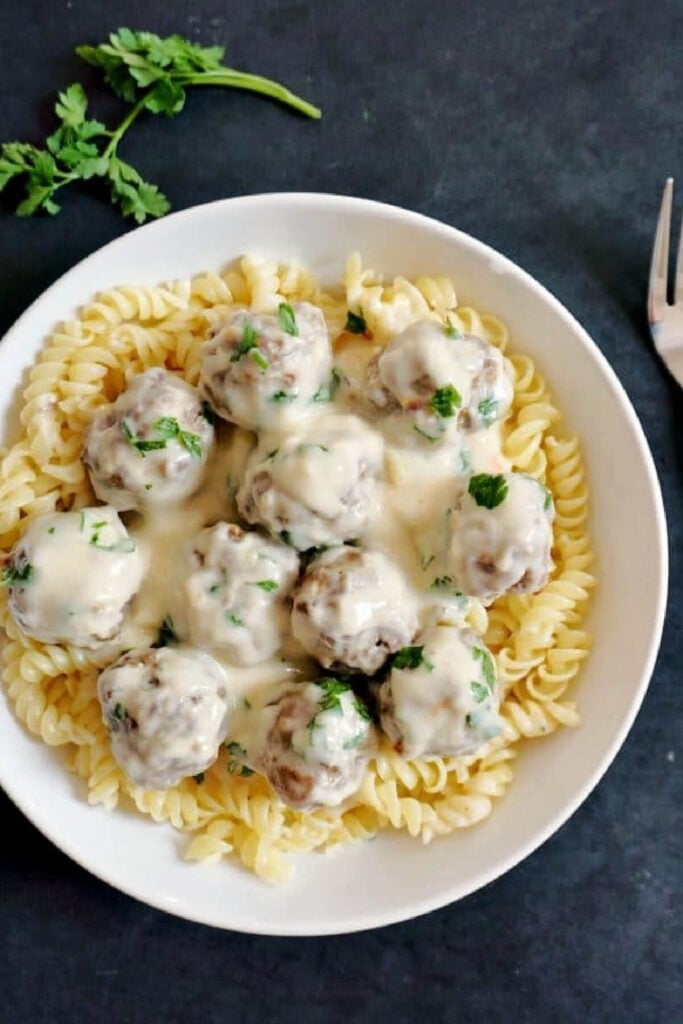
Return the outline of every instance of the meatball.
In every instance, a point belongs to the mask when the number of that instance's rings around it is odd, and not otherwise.
[[[332,366],[330,339],[324,317],[320,309],[307,303],[296,303],[292,306],[282,303],[277,317],[240,311],[203,347],[200,387],[202,393],[221,417],[248,429],[274,426],[308,410],[329,383]]]
[[[358,789],[367,762],[375,748],[375,733],[368,710],[348,684],[333,678],[323,678],[312,682],[282,683],[264,706],[252,708],[253,725],[241,742],[231,742],[227,748],[250,768],[266,776],[281,799],[295,809],[310,810],[318,806],[337,806]]]
[[[292,628],[295,639],[326,668],[350,668],[371,676],[380,669],[389,655],[410,642],[418,628],[417,608],[401,573],[385,555],[376,551],[367,551],[351,547],[338,547],[325,552],[311,564],[295,594],[292,613]]]
[[[406,647],[395,656],[390,674],[379,690],[381,726],[398,753],[408,758],[423,758],[466,755],[476,752],[485,742],[499,733],[501,728],[499,713],[500,697],[494,661],[488,649],[472,631],[449,625],[436,625],[424,632],[413,647]]]
[[[68,643],[81,647],[93,647],[116,636],[120,631],[128,605],[140,587],[145,567],[140,551],[113,508],[102,506],[75,511],[40,514],[30,520],[22,537],[13,548],[4,571],[5,582],[9,584],[9,607],[17,623],[26,634],[46,643]]]
[[[475,335],[458,336],[453,329],[428,320],[418,320],[397,336],[370,361],[366,378],[366,395],[373,405],[390,414],[395,428],[404,433],[408,431],[415,441],[431,443],[457,438],[458,432],[478,430],[489,426],[504,416],[511,404],[514,393],[501,351]]]
[[[201,483],[206,463],[214,444],[214,428],[196,390],[184,381],[163,369],[155,368],[137,376],[113,404],[97,410],[88,429],[82,459],[88,470],[95,495],[121,511],[165,508],[177,504],[195,492]]]
[[[546,584],[551,564],[552,526],[554,511],[551,493],[532,477],[518,472],[498,475],[479,474],[470,478],[468,489],[450,515],[451,536],[447,556],[448,572],[460,589],[488,604],[503,593],[534,593]]]
[[[248,666],[270,657],[281,645],[283,632],[288,625],[288,609],[285,604],[298,575],[298,557],[292,549],[253,532],[245,532],[237,525],[221,522],[202,531],[194,540],[189,556],[189,569],[181,591],[190,642],[200,647],[221,648],[234,663]]]
[[[99,674],[98,693],[114,756],[133,782],[147,789],[163,789],[174,785],[184,778],[202,772],[215,761],[224,734],[231,704],[224,669],[207,654],[193,648],[168,648],[132,650]]]
[[[261,525],[299,550],[338,543],[362,536],[370,517],[375,480],[383,464],[383,444],[379,435],[355,416],[324,416],[307,423],[269,451],[270,442],[262,442],[250,458],[237,499],[239,512],[247,522]]]

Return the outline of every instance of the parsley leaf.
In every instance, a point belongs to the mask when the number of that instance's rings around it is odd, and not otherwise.
[[[320,387],[313,397],[312,401],[318,403],[325,402],[329,402],[333,400],[342,382],[342,373],[337,367],[333,367],[331,371],[329,383]]]
[[[8,142],[0,147],[0,191],[13,179],[21,179],[26,194],[15,210],[19,216],[29,216],[41,211],[54,215],[61,209],[53,197],[58,190],[73,182],[97,177],[109,181],[111,202],[124,214],[142,223],[149,217],[162,217],[170,208],[169,202],[157,186],[144,180],[134,168],[119,159],[117,152],[120,141],[137,118],[144,112],[174,116],[184,108],[187,88],[193,86],[219,86],[235,88],[270,97],[311,118],[320,118],[320,110],[274,81],[224,66],[222,62],[224,52],[221,47],[202,47],[178,35],[162,38],[152,33],[121,28],[100,45],[77,47],[76,52],[87,63],[101,70],[108,85],[131,108],[116,129],[110,131],[100,122],[87,118],[87,97],[81,84],[75,82],[60,92],[54,110],[60,124],[46,140],[44,149],[26,143]]]
[[[257,363],[263,372],[268,369],[269,363],[257,349],[258,332],[254,326],[248,321],[244,323],[242,337],[231,357],[231,363],[237,363],[243,356],[248,354]]]
[[[367,331],[367,324],[361,310],[357,314],[348,309],[347,314],[347,318],[345,326],[345,330],[351,333],[358,334],[365,334]]]
[[[278,306],[278,317],[280,325],[285,332],[291,336],[298,336],[299,333],[293,308],[290,304],[283,302]]]
[[[493,475],[485,473],[472,476],[469,481],[468,492],[474,499],[477,505],[491,510],[500,505],[506,498],[508,491],[508,482],[503,474]]]
[[[226,748],[231,756],[227,765],[227,771],[231,774],[236,774],[245,777],[253,776],[254,770],[243,764],[236,758],[243,758],[247,756],[247,751],[242,745],[235,741],[226,744]]]
[[[327,677],[315,680],[315,684],[323,691],[323,696],[318,704],[319,712],[334,710],[341,710],[340,697],[345,693],[350,691],[350,687],[347,683],[332,677]]]
[[[145,452],[164,449],[170,440],[175,440],[194,457],[201,458],[202,454],[201,443],[199,435],[183,430],[176,419],[172,417],[163,417],[152,424],[152,429],[159,436],[155,439],[141,439],[136,437],[126,420],[121,420],[121,429],[129,443],[145,458]]]
[[[434,436],[430,434],[416,424],[415,424],[413,428],[416,433],[431,443],[435,443],[440,440],[440,436]]]
[[[2,571],[1,583],[6,586],[13,587],[18,583],[27,582],[34,576],[34,568],[30,563],[26,562],[20,567],[10,563]]]
[[[275,392],[269,396],[268,401],[272,403],[279,404],[287,403],[293,401],[295,401],[298,396],[297,392],[289,393],[282,390]]]
[[[236,613],[229,611],[224,612],[224,617],[235,627],[244,627],[244,622]]]
[[[454,338],[462,338],[463,336],[462,332],[452,323],[449,317],[446,317],[446,320],[444,328],[444,332],[447,337]]]
[[[482,670],[485,682],[491,692],[495,687],[496,681],[495,668],[492,657],[489,651],[484,648],[475,647],[472,651],[473,656],[481,662]]]
[[[455,586],[451,577],[446,575],[434,579],[431,585],[431,589],[441,590],[446,592],[452,596],[458,597],[463,596],[462,591]]]
[[[192,775],[193,780],[198,784],[202,784],[205,780],[205,772],[200,772],[193,776]]]
[[[270,579],[266,579],[258,581],[253,584],[262,590],[266,592],[272,592],[278,589],[278,585],[277,581]]]
[[[436,390],[429,403],[430,408],[440,417],[445,418],[449,418],[455,415],[456,410],[460,407],[462,399],[460,394],[454,386],[450,384]]]
[[[481,703],[488,697],[488,691],[479,681],[472,681],[470,684],[470,690],[476,703]]]
[[[424,657],[424,645],[419,646],[406,646],[399,650],[394,656],[392,662],[392,668],[413,670],[419,668],[423,663],[430,672],[435,666]]]
[[[498,410],[498,401],[494,398],[490,397],[482,400],[478,403],[477,410],[484,426],[489,426],[495,422]]]

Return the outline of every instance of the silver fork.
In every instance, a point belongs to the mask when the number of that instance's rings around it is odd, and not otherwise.
[[[664,188],[651,259],[648,296],[648,316],[652,338],[656,349],[679,384],[683,387],[683,224],[679,241],[674,290],[674,304],[667,302],[669,246],[673,190],[673,178],[667,178]]]

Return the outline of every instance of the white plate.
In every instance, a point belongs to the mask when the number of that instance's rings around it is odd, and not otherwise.
[[[592,530],[598,558],[599,583],[591,624],[596,643],[576,688],[584,725],[526,745],[518,759],[514,786],[486,823],[425,846],[407,837],[388,834],[334,854],[298,856],[295,880],[282,890],[271,888],[234,864],[189,865],[178,854],[186,838],[145,818],[90,808],[52,750],[33,739],[17,724],[5,700],[0,700],[0,783],[32,822],[75,861],[124,892],[171,913],[216,926],[264,934],[303,935],[351,932],[407,919],[459,899],[498,877],[534,850],[567,820],[596,784],[622,744],[643,699],[658,648],[664,616],[667,579],[666,527],[655,468],[638,420],[612,370],[583,329],[545,289],[504,257],[455,229],[410,212],[364,200],[313,194],[274,194],[221,201],[182,212],[128,234],[86,259],[52,286],[18,321],[0,345],[0,422],[5,440],[14,433],[17,388],[51,328],[102,289],[122,282],[151,284],[222,265],[245,252],[302,262],[326,282],[339,282],[348,252],[360,249],[366,264],[388,275],[446,274],[454,278],[460,299],[500,316],[509,324],[516,346],[536,359],[571,424],[583,438],[592,494]]]

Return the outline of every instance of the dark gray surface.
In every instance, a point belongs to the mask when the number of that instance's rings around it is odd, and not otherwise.
[[[325,108],[318,126],[249,96],[208,90],[192,96],[180,120],[149,119],[134,129],[123,154],[166,190],[176,209],[238,193],[293,189],[342,192],[389,201],[438,217],[499,248],[547,285],[583,323],[612,363],[638,411],[658,463],[669,520],[672,557],[671,601],[660,659],[648,697],[625,747],[598,789],[559,834],[505,878],[456,906],[390,929],[334,939],[272,940],[222,933],[176,920],[136,903],[84,873],[57,851],[2,797],[0,964],[0,1022],[46,1022],[239,1021],[537,1021],[553,1014],[557,1022],[671,1022],[681,1019],[681,689],[678,668],[683,590],[681,453],[682,397],[651,353],[642,311],[649,250],[662,181],[668,173],[683,176],[683,3],[606,0],[602,3],[519,0],[395,0],[391,3],[253,0],[244,6],[217,0],[94,3],[90,0],[14,3],[0,3],[0,138],[40,138],[47,127],[53,91],[78,77],[95,81],[70,53],[76,43],[97,41],[117,25],[185,33],[205,43],[225,42],[232,63],[281,79]],[[78,260],[128,228],[88,186],[67,195],[59,218],[18,221],[0,199],[0,335],[42,290]]]

